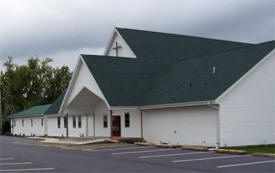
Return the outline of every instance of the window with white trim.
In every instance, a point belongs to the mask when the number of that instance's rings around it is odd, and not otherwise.
[[[108,118],[107,114],[104,114],[103,117],[103,127],[106,128],[108,127]]]
[[[78,115],[78,128],[81,128],[82,124],[81,117],[81,115]]]
[[[60,117],[57,117],[57,125],[59,129],[60,127],[61,124],[60,123]]]
[[[76,116],[73,116],[73,128],[76,128]]]
[[[123,115],[125,115],[124,119],[125,117],[125,125],[126,129],[128,127],[130,127],[130,113],[126,113]]]

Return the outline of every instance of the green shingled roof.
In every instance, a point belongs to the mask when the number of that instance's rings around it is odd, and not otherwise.
[[[166,61],[156,61],[156,59],[145,58],[139,57],[135,59],[129,58],[89,55],[82,55],[83,58],[91,72],[94,76],[97,82],[108,102],[112,106],[139,106],[174,103],[180,103],[194,101],[205,101],[212,100],[218,97],[263,58],[275,48],[275,41],[242,47],[238,49],[230,50],[209,55],[197,56],[188,58],[184,57]],[[214,66],[216,70],[215,74],[211,73]],[[165,59],[169,59],[168,55]]]
[[[14,113],[16,114],[11,115],[11,117],[20,117],[29,116],[40,115],[44,115],[44,113],[48,110],[51,105],[52,104],[46,104],[48,105],[44,105],[34,106],[30,108],[20,112]]]
[[[198,56],[203,56],[231,50],[241,48],[247,47],[253,45],[253,44],[222,40],[205,38],[192,36],[173,34],[157,32],[139,30],[131,29],[120,28],[116,28],[117,30],[127,43],[130,47],[137,57],[142,58],[151,59],[149,60],[155,59],[159,61],[174,61],[174,60],[186,58]]]
[[[66,93],[66,89],[55,101],[45,113],[45,115],[56,114],[58,114],[60,107],[62,103],[64,97]]]

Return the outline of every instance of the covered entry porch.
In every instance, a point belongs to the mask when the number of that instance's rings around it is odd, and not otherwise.
[[[108,137],[118,139],[120,140],[132,138],[132,139],[137,138],[141,139],[141,119],[140,112],[136,109],[117,109],[111,110],[106,101],[98,96],[86,87],[83,87],[79,93],[75,97],[70,100],[64,110],[64,112],[68,120],[67,123],[67,137],[80,137],[84,138],[99,137]]]

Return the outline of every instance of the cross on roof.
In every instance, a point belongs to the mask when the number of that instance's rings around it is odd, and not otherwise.
[[[117,41],[116,44],[114,48],[111,48],[116,51],[116,56],[118,56],[118,49],[123,47],[120,45],[119,46]]]

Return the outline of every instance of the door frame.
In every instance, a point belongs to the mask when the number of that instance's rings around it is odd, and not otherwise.
[[[121,119],[121,115],[112,115],[111,118],[111,136],[114,137],[121,137],[122,127],[121,123],[122,123]],[[113,123],[114,119],[113,118],[115,117],[119,117],[120,123],[119,132],[119,136],[114,136],[113,133]]]

